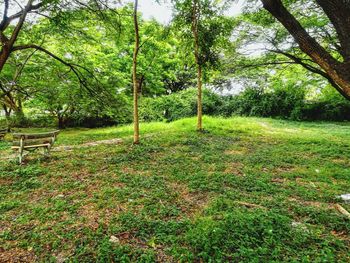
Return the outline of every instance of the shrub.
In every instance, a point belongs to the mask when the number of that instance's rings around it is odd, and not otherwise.
[[[301,119],[306,120],[316,120],[339,121],[350,121],[350,102],[345,100],[341,101],[331,101],[327,101],[311,102],[307,103],[301,111],[300,116],[301,114]]]
[[[302,90],[283,89],[283,88],[268,92],[266,92],[261,88],[248,88],[237,96],[224,98],[225,102],[220,110],[221,115],[226,116],[234,115],[269,117],[277,117],[299,119],[298,113],[304,104],[304,91]]]
[[[305,90],[291,86],[275,88],[274,90],[266,91],[262,88],[248,88],[238,95],[232,96],[222,96],[208,89],[203,89],[203,114],[210,115],[228,117],[233,115],[282,118],[296,120],[315,120],[338,121],[350,120],[350,102],[339,96],[327,96],[318,101],[305,101]],[[197,112],[197,91],[194,87],[180,92],[153,98],[145,97],[140,99],[139,113],[140,121],[146,122],[157,121],[172,121],[183,118],[195,116]],[[89,128],[131,123],[133,119],[131,99],[126,99],[118,103],[118,107],[114,105],[102,109],[91,106],[81,107],[69,115],[64,117],[64,127],[89,127]],[[9,123],[5,119],[0,121],[0,126],[7,126],[7,122],[12,127],[51,127],[58,126],[58,121],[56,117],[45,114],[33,115],[29,118],[23,115],[11,117]]]
[[[140,117],[141,121],[164,121],[162,120],[171,121],[176,120],[181,118],[190,117],[196,115],[197,109],[197,93],[196,89],[188,89],[183,91],[169,95],[153,98],[143,98],[140,105]],[[215,115],[219,114],[219,111],[223,102],[223,98],[206,88],[203,92],[203,113],[209,115]]]

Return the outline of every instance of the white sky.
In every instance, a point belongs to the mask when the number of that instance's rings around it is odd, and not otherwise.
[[[139,8],[140,12],[142,12],[145,19],[149,19],[154,18],[159,22],[165,24],[167,24],[171,19],[172,12],[170,3],[163,3],[159,4],[154,0],[139,0]],[[243,0],[240,0],[236,2],[238,3],[232,3],[232,5],[230,9],[226,12],[227,15],[232,16],[238,15],[241,11],[242,4]]]
[[[169,23],[171,19],[172,15],[172,10],[170,0],[158,0],[160,4],[155,0],[139,0],[139,8],[140,12],[142,12],[145,19],[149,19],[154,18],[159,22],[165,24]],[[237,15],[241,12],[242,4],[245,0],[234,0],[230,8],[224,13],[229,16],[233,16]],[[14,3],[19,2],[22,6],[28,1],[20,0],[15,1],[11,1],[10,9],[9,14],[18,12],[19,8],[17,4]],[[123,3],[128,2],[133,2],[133,0],[126,0],[121,2]],[[2,3],[0,7],[0,15],[2,15]]]

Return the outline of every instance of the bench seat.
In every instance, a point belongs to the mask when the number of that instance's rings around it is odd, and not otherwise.
[[[50,150],[53,146],[59,133],[59,129],[55,131],[42,133],[14,133],[13,136],[13,143],[12,148],[13,150],[17,150],[19,154],[19,163],[21,164],[23,160],[23,153],[24,151],[28,151],[35,150],[39,148],[43,148],[44,150],[44,154],[49,156]]]

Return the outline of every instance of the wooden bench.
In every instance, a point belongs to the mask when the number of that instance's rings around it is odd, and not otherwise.
[[[42,148],[44,149],[44,154],[49,157],[50,151],[50,150],[55,142],[58,134],[59,134],[59,130],[55,131],[42,133],[35,133],[31,134],[27,133],[14,133],[13,136],[13,144],[12,149],[14,150],[18,150],[18,156],[20,165],[21,164],[23,160],[23,155],[24,151],[33,151],[37,149]]]
[[[8,131],[8,128],[0,128],[0,140],[2,140],[5,136]]]

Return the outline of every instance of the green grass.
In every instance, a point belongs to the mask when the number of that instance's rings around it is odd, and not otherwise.
[[[132,126],[95,129],[68,129],[59,135],[58,145],[75,145],[104,139],[123,138],[122,144],[77,148],[67,151],[53,152],[51,159],[45,159],[36,153],[26,156],[26,165],[20,166],[14,162],[0,158],[0,261],[6,259],[49,262],[135,262],[200,262],[278,262],[282,261],[323,262],[350,262],[350,220],[334,209],[334,204],[340,202],[335,196],[350,192],[350,123],[306,123],[254,118],[237,118],[225,119],[204,117],[206,133],[195,133],[195,118],[186,119],[167,124],[163,123],[142,124],[142,145],[132,146]],[[0,157],[10,154],[8,142],[0,142]],[[350,205],[342,204],[344,208],[350,211]],[[109,241],[113,235],[116,242]]]

